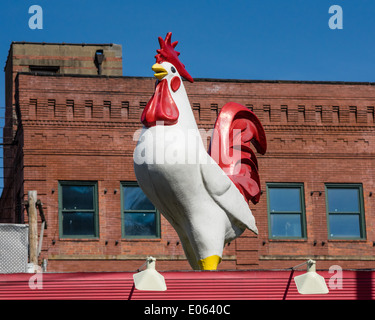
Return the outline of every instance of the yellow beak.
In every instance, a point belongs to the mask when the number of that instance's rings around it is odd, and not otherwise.
[[[159,64],[157,63],[152,66],[152,70],[155,72],[154,76],[159,80],[161,80],[169,73]]]

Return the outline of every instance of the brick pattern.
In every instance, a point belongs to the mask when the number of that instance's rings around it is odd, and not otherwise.
[[[48,259],[48,271],[134,271],[142,264],[145,257],[150,254],[158,257],[158,270],[189,269],[176,233],[165,219],[161,217],[161,238],[149,240],[121,239],[121,181],[135,181],[132,156],[136,142],[133,138],[134,132],[140,128],[139,118],[143,108],[153,93],[154,79],[130,77],[49,76],[43,75],[19,74],[17,80],[18,105],[22,116],[22,125],[15,136],[19,144],[7,155],[18,164],[13,179],[6,184],[12,187],[12,195],[6,193],[0,204],[6,209],[6,200],[15,203],[17,193],[26,201],[27,190],[36,190],[43,204],[48,225],[43,242],[42,259]],[[264,81],[221,81],[197,79],[194,84],[185,83],[194,114],[201,129],[212,129],[218,112],[225,103],[233,101],[246,105],[255,112],[265,126],[268,142],[268,153],[258,157],[262,189],[266,189],[266,182],[304,182],[307,231],[307,240],[269,240],[266,197],[264,192],[258,205],[251,205],[259,230],[258,237],[247,230],[241,237],[225,247],[223,260],[219,269],[277,269],[291,267],[307,257],[316,257],[321,268],[336,264],[346,268],[374,268],[375,264],[373,257],[375,236],[373,213],[375,209],[373,193],[375,129],[374,119],[375,85],[363,84],[280,82]],[[100,238],[93,240],[68,240],[59,238],[58,203],[58,184],[59,180],[92,180],[98,182]],[[359,241],[328,240],[324,188],[326,182],[363,183],[367,240]],[[315,193],[311,191],[322,191],[322,195]],[[4,208],[1,215],[6,216]]]

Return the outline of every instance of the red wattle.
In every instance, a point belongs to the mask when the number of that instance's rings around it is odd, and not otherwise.
[[[156,125],[156,122],[163,122],[164,125],[172,125],[177,123],[179,115],[179,111],[171,95],[170,91],[168,87],[168,83],[166,79],[164,79],[157,85],[154,93],[143,111],[141,118],[141,122],[147,127],[151,127]]]

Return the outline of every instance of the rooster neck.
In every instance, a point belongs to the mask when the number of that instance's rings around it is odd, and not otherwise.
[[[184,130],[188,130],[190,129],[194,130],[198,130],[197,124],[191,107],[187,93],[182,81],[181,80],[181,84],[178,90],[175,93],[171,88],[169,81],[169,88],[172,97],[177,106],[179,113],[179,117],[176,126]]]

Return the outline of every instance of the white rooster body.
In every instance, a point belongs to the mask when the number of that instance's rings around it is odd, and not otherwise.
[[[142,116],[143,128],[134,155],[134,169],[139,185],[149,199],[171,224],[177,232],[183,246],[187,258],[193,269],[207,270],[216,268],[221,259],[224,245],[239,236],[247,228],[256,233],[258,232],[253,215],[243,194],[227,174],[206,150],[202,140],[183,84],[180,77],[181,67],[166,61],[160,61],[152,67],[158,80],[154,96],[146,107]],[[183,74],[186,79],[190,76]]]

